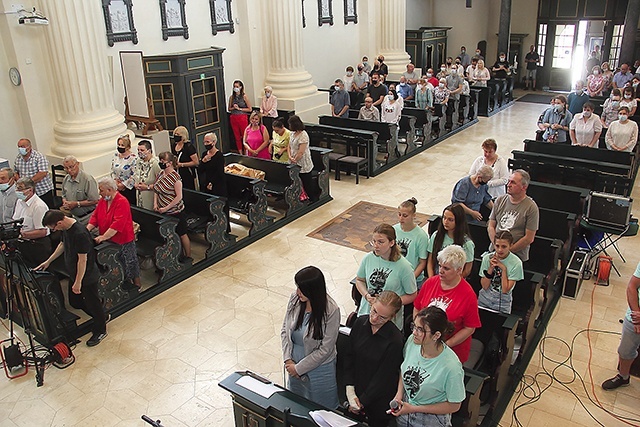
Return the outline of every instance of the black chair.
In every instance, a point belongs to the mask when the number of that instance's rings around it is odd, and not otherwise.
[[[59,209],[62,205],[62,185],[63,181],[67,174],[65,170],[63,165],[51,165],[51,178],[53,182],[54,188],[54,208]]]

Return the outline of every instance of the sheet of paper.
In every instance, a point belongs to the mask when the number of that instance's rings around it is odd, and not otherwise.
[[[266,384],[250,376],[246,375],[236,381],[236,384],[255,393],[256,393],[265,398],[271,397],[275,392],[281,391],[281,389],[272,383]]]
[[[317,411],[309,411],[312,418],[319,426],[324,427],[346,427],[353,426],[357,424],[356,422],[348,419],[337,414],[336,413],[324,410]]]
[[[340,326],[338,331],[344,335],[349,336],[351,331],[351,328],[346,326]]]

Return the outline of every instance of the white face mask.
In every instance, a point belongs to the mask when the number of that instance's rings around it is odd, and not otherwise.
[[[446,72],[446,67],[441,67],[441,72]]]
[[[394,96],[392,94],[388,94],[390,95],[387,95],[387,99],[390,101],[393,101],[394,100]]]
[[[618,117],[620,122],[626,122],[628,118],[628,116],[624,114],[619,114],[619,116]]]
[[[590,117],[592,113],[589,111],[584,111],[583,113],[583,117],[588,118]]]
[[[233,90],[235,93],[240,93],[240,88],[238,87],[234,87]]]
[[[429,78],[430,78],[434,75],[432,73],[428,73],[425,75]]]
[[[444,89],[445,85],[444,83],[439,83],[439,87],[440,89]]]
[[[353,74],[353,72],[351,71],[349,71],[345,74],[348,76],[352,76]]]
[[[624,97],[626,99],[631,99],[632,97],[632,95],[630,94],[625,94]]]

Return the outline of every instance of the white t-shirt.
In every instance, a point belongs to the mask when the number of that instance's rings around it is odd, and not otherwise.
[[[595,134],[602,131],[603,126],[599,116],[593,113],[585,123],[583,113],[578,113],[573,118],[569,126],[570,130],[575,131],[577,144],[573,144],[571,145],[589,146]],[[593,145],[597,147],[597,139]]]

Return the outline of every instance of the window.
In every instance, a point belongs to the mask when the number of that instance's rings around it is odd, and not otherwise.
[[[326,23],[333,25],[332,0],[318,0],[318,25],[321,26]]]
[[[554,45],[552,63],[552,67],[556,68],[569,69],[571,68],[573,52],[575,31],[575,25],[566,25],[558,24],[556,27],[556,32],[554,41]]]
[[[212,34],[215,35],[220,31],[228,31],[233,34],[235,30],[232,17],[231,4],[231,0],[209,0],[212,26]]]
[[[137,32],[134,25],[132,7],[132,0],[102,0],[103,13],[105,20],[107,37],[109,46],[113,47],[116,42],[131,41],[135,44],[138,44]]]
[[[351,22],[358,23],[357,8],[357,0],[344,0],[344,21],[345,25]]]
[[[185,4],[185,0],[160,0],[161,21],[163,40],[167,41],[169,37],[176,36],[182,36],[186,39],[189,39],[188,28],[186,23]]]
[[[539,56],[539,65],[541,68],[544,64],[544,61],[546,49],[547,35],[548,28],[547,24],[539,24],[538,32],[537,45],[537,52]]]
[[[611,45],[609,58],[609,62],[610,70],[614,71],[618,67],[622,37],[624,30],[624,25],[613,25],[613,33]]]

